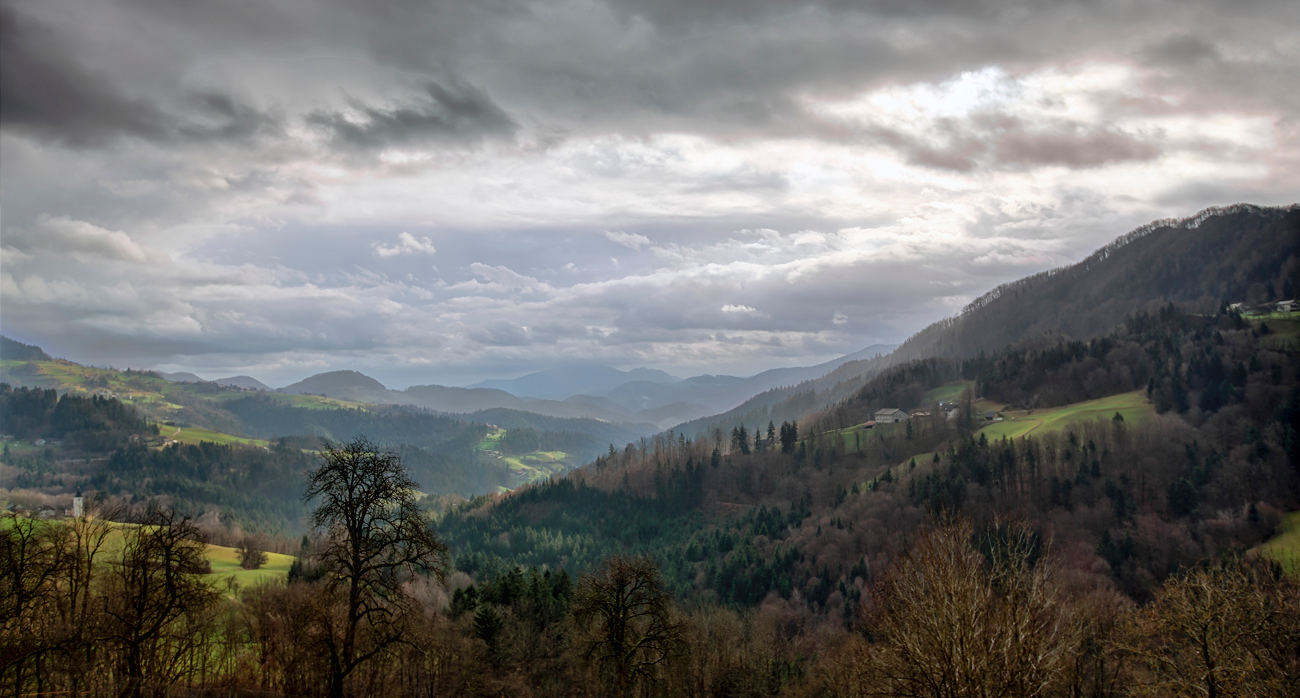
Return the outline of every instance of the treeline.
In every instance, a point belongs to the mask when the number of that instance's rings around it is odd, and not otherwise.
[[[1143,388],[1160,412],[1175,411],[1197,422],[1231,404],[1243,404],[1255,417],[1264,417],[1270,406],[1284,403],[1286,386],[1296,383],[1296,366],[1286,351],[1270,346],[1267,329],[1228,312],[1210,316],[1186,314],[1169,304],[1155,312],[1130,315],[1116,332],[1090,341],[1064,341],[1027,343],[965,363],[963,373],[977,381],[977,391],[990,398],[1025,408],[1055,406]]]
[[[348,576],[317,539],[303,553],[328,573],[223,592],[195,576],[203,568],[201,535],[188,521],[154,511],[137,527],[97,521],[49,522],[7,518],[0,533],[0,686],[16,695],[69,693],[88,696],[225,695],[359,696],[364,695],[700,696],[1067,695],[1110,696],[1191,695],[1289,696],[1300,681],[1300,586],[1265,562],[1237,557],[1186,567],[1164,581],[1144,604],[1080,582],[1060,560],[1060,549],[1026,526],[1000,521],[978,526],[962,520],[920,527],[902,554],[869,587],[840,626],[809,622],[796,604],[774,597],[749,610],[673,600],[654,561],[616,554],[576,579],[559,570],[512,567],[474,581],[456,573],[440,581],[436,572],[399,571],[381,605],[352,607],[330,575]],[[384,609],[359,615],[352,626],[348,609]],[[355,644],[351,654],[340,644],[349,636]]]
[[[95,396],[58,395],[56,391],[49,389],[14,388],[7,384],[0,383],[0,415],[4,415],[3,432],[21,440],[34,440],[38,438],[66,440],[68,446],[85,451],[106,451],[126,444],[131,438],[157,435],[157,428],[151,425],[131,407],[111,398]]]
[[[197,515],[204,512],[222,512],[223,523],[251,530],[284,533],[303,530],[306,510],[299,494],[301,481],[315,460],[314,455],[280,441],[267,448],[203,442],[197,445],[174,444],[161,448],[150,448],[141,444],[133,444],[112,452],[105,464],[86,479],[82,488],[97,493],[122,496],[135,499],[164,498],[177,510]]]

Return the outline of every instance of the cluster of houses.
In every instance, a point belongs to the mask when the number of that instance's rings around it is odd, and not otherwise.
[[[86,515],[84,498],[79,491],[72,499],[72,506],[61,510],[55,508],[51,506],[43,506],[36,509],[32,509],[18,504],[12,504],[2,507],[4,511],[11,515],[24,518],[31,518],[48,520],[62,518],[81,518]]]
[[[912,413],[896,407],[884,407],[877,410],[871,419],[861,423],[865,428],[870,429],[879,424],[897,424],[904,421],[922,419],[932,414],[924,409],[918,409]],[[940,402],[939,409],[948,420],[957,419],[957,403],[951,402]],[[995,412],[984,412],[984,421],[1002,421],[1002,416]]]
[[[874,414],[872,419],[865,422],[863,426],[867,428],[872,428],[879,424],[894,424],[904,422],[910,419],[928,418],[933,414],[929,411],[921,410],[909,412],[903,409],[890,407],[877,410]],[[938,406],[941,412],[949,419],[955,417],[958,406],[956,402],[940,402]]]
[[[1259,304],[1247,304],[1243,302],[1237,302],[1228,305],[1228,310],[1235,313],[1250,314],[1260,314],[1272,312],[1283,313],[1295,312],[1300,309],[1300,302],[1295,299],[1288,299]]]

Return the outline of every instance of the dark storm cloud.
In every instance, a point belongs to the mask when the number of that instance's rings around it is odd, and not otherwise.
[[[102,75],[97,75],[81,65],[68,53],[62,50],[54,33],[40,24],[20,16],[12,8],[0,6],[0,121],[6,127],[24,129],[77,146],[96,145],[122,134],[147,136],[164,132],[167,127],[167,117],[148,103],[123,96],[113,89]]]
[[[476,142],[488,137],[509,137],[519,128],[514,120],[483,91],[464,82],[453,82],[446,86],[431,81],[424,87],[428,98],[409,105],[389,109],[354,105],[364,116],[359,122],[340,112],[316,112],[307,117],[308,123],[327,129],[335,143],[344,147],[368,150],[394,146],[418,146],[427,144],[462,143]]]
[[[791,15],[810,10],[836,15],[857,14],[887,17],[987,17],[996,15],[1000,10],[1018,3],[1003,2],[996,0],[808,0],[800,2],[785,0],[712,0],[708,2],[697,2],[690,0],[612,0],[611,5],[627,16],[642,17],[661,26],[673,26],[759,20]]]
[[[181,100],[185,114],[170,113],[150,101],[124,92],[112,79],[79,62],[75,52],[62,45],[62,37],[39,22],[22,16],[11,7],[0,6],[0,124],[76,147],[101,146],[122,135],[164,141],[246,139],[258,134],[278,132],[278,123],[268,115],[237,102],[229,96],[212,92],[186,93]]]

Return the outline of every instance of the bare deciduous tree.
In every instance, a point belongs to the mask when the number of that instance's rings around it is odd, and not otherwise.
[[[928,531],[893,569],[875,603],[882,611],[877,628],[884,641],[872,649],[871,661],[880,680],[874,683],[871,693],[912,696],[1037,696],[1053,694],[1078,646],[1078,629],[1044,559],[1036,561],[1036,547],[1029,532],[1017,526],[1000,527],[982,555],[972,544],[972,526],[958,522]]]
[[[195,574],[209,568],[200,533],[187,518],[178,519],[172,512],[153,509],[148,512],[140,524],[125,530],[121,560],[110,568],[103,591],[104,617],[104,638],[114,649],[119,670],[124,682],[122,696],[141,696],[147,683],[165,686],[180,679],[189,663],[187,654],[198,649],[192,642],[198,637],[193,624],[220,599],[217,592]]]
[[[446,551],[415,503],[415,486],[397,455],[384,450],[361,436],[345,444],[329,444],[321,451],[321,465],[311,474],[305,498],[320,500],[312,518],[316,527],[324,529],[327,536],[317,556],[327,570],[326,585],[342,606],[340,613],[322,613],[329,663],[329,695],[339,698],[344,694],[344,683],[357,667],[402,639],[410,605],[401,585],[415,575],[444,575]]]
[[[1293,696],[1300,683],[1300,587],[1266,563],[1227,560],[1217,565],[1198,568],[1167,582],[1157,593],[1154,601],[1134,616],[1126,629],[1122,645],[1140,665],[1133,692],[1139,695],[1180,695],[1219,698],[1227,696]]]
[[[572,608],[573,619],[585,636],[580,642],[586,659],[593,661],[612,678],[611,695],[628,696],[640,681],[655,681],[657,668],[664,664],[680,641],[681,629],[672,616],[668,594],[663,588],[658,567],[648,558],[616,556],[606,560],[598,571],[582,578],[577,587]]]

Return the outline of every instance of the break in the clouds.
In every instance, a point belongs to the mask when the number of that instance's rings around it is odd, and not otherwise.
[[[814,362],[873,343],[898,341],[999,283],[1071,261],[1143,222],[1239,201],[1288,204],[1300,189],[1300,5],[1287,1],[1028,2],[868,1],[682,3],[670,0],[371,1],[174,3],[161,0],[0,0],[0,331],[81,361],[226,375],[245,372],[280,385],[320,370],[356,367],[392,385],[465,382],[579,360],[673,371],[746,373],[777,365]]]

